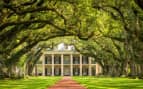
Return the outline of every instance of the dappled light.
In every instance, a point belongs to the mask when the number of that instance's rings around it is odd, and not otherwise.
[[[33,82],[36,82],[30,79],[26,80],[19,80],[22,79],[26,79],[27,77],[36,76],[37,80],[41,82],[41,84],[35,83],[37,87],[42,84],[46,85],[47,80],[42,81],[37,79],[40,76],[53,76],[81,76],[77,80],[82,76],[89,78],[88,76],[111,77],[111,83],[109,78],[106,79],[102,78],[93,78],[91,82],[90,79],[84,80],[82,78],[80,82],[93,89],[92,87],[102,89],[106,88],[111,89],[129,89],[133,87],[136,89],[141,89],[142,87],[141,83],[140,83],[143,78],[143,4],[143,0],[0,0],[0,86],[3,87],[8,86],[6,87],[14,86],[18,88],[22,87],[26,89],[30,89],[29,87],[36,88],[31,85],[27,86]],[[27,85],[16,83],[21,81]],[[113,77],[120,77],[115,81]],[[11,79],[18,79],[13,81],[11,83]],[[101,85],[96,82],[101,82]],[[6,86],[6,83],[11,84]],[[127,83],[126,85],[125,80]]]

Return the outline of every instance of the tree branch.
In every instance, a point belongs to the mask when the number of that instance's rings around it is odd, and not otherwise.
[[[61,28],[58,26],[52,23],[51,21],[47,20],[30,20],[32,21],[28,21],[14,22],[8,22],[1,25],[0,26],[0,31],[1,31],[5,28],[9,26],[17,25],[26,24],[39,23],[45,23],[50,25],[54,27],[59,30],[64,31],[66,30],[62,28]]]

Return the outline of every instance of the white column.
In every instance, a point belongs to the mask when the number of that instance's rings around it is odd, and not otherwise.
[[[35,76],[38,76],[37,69],[37,63],[35,66]]]
[[[33,69],[32,76],[35,76],[36,70],[35,71],[36,64]]]
[[[89,65],[88,71],[88,75],[91,76],[92,75],[91,72],[91,57],[88,57]]]
[[[82,76],[82,55],[80,53],[80,76]]]
[[[70,54],[70,75],[73,76],[73,54]]]
[[[98,63],[96,63],[96,74],[97,76],[99,72],[98,68],[99,70],[98,66]]]
[[[63,71],[64,69],[63,66],[64,68],[63,63],[63,54],[61,54],[61,76],[63,76]]]
[[[43,53],[42,57],[42,61],[43,71],[42,75],[45,76],[45,55]]]
[[[52,56],[52,76],[54,76],[54,54],[50,55]]]

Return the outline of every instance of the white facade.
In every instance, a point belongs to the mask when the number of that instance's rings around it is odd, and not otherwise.
[[[82,55],[80,53],[71,51],[48,51],[44,53],[43,54],[38,62],[35,67],[33,73],[35,74],[33,75],[41,76],[39,75],[48,76],[95,76],[101,73],[101,69],[100,65],[93,61],[93,58]]]

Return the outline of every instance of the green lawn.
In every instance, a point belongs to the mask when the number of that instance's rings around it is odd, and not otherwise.
[[[102,78],[88,77],[73,77],[73,79],[77,81],[87,88],[88,89],[143,89],[143,80],[134,79],[122,78]]]
[[[84,86],[88,88],[86,89],[143,89],[143,80],[134,79],[122,78],[104,78],[88,77],[73,77],[73,79],[77,81],[83,85]],[[60,77],[31,77],[27,79],[13,80],[0,80],[0,89],[48,89],[46,88],[52,85],[56,82],[62,78]]]
[[[46,88],[52,85],[60,79],[62,78],[60,77],[31,77],[27,79],[13,80],[0,80],[0,89],[48,89]]]

